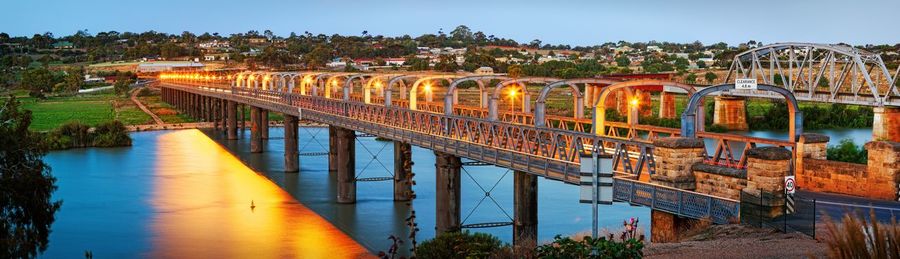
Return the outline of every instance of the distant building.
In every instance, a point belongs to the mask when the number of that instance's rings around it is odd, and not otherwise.
[[[264,37],[257,37],[253,38],[248,38],[248,42],[251,44],[263,44],[268,42],[268,39]]]
[[[142,73],[153,73],[157,72],[177,70],[196,69],[201,69],[205,67],[205,65],[201,63],[190,61],[158,61],[156,62],[148,62],[140,63],[137,68],[137,72]]]
[[[474,71],[476,75],[477,74],[493,74],[494,72],[493,68],[489,67],[480,67]]]
[[[225,61],[230,59],[230,54],[226,53],[219,53],[215,54],[208,54],[204,55],[204,61]]]
[[[392,66],[401,66],[405,64],[406,60],[405,58],[385,58],[384,61],[385,61],[385,65]]]
[[[52,47],[55,49],[70,49],[74,48],[74,44],[72,42],[66,41],[60,41],[52,44]]]
[[[660,52],[664,51],[658,46],[647,46],[647,51]]]
[[[226,41],[222,41],[214,40],[213,41],[201,43],[199,45],[200,48],[206,49],[210,49],[229,48],[230,46],[230,42]]]

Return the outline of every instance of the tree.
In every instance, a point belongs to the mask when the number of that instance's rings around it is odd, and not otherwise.
[[[705,73],[704,78],[705,79],[707,83],[712,84],[718,77],[716,74],[710,71]]]
[[[131,78],[130,77],[127,73],[119,72],[116,79],[114,86],[115,93],[118,95],[122,95],[122,96],[126,95],[132,82]]]
[[[463,25],[458,25],[454,30],[450,32],[451,38],[454,40],[465,42],[469,42],[473,40],[473,34],[472,32],[467,26]]]
[[[513,78],[517,78],[521,76],[522,74],[522,67],[519,65],[510,65],[507,73],[509,77]]]
[[[695,83],[697,78],[697,75],[693,73],[689,73],[685,78],[685,81],[689,83]]]
[[[45,94],[51,92],[53,85],[55,85],[54,78],[51,72],[45,68],[42,67],[36,68],[29,69],[22,73],[21,84],[22,87],[29,90],[32,97],[37,97],[42,99],[46,97]]]
[[[316,68],[323,67],[331,60],[333,56],[332,49],[325,45],[320,45],[315,47],[312,51],[303,56],[303,61],[311,68]]]
[[[79,66],[72,66],[66,70],[67,74],[64,79],[64,92],[72,94],[76,94],[81,88],[84,84],[84,69]]]
[[[625,67],[629,66],[631,61],[630,60],[627,56],[621,55],[615,58],[616,65],[620,67]]]
[[[51,202],[51,195],[56,190],[55,179],[51,174],[50,168],[42,159],[47,150],[39,134],[29,131],[31,120],[31,111],[19,110],[19,104],[15,97],[10,97],[0,109],[0,156],[4,157],[0,161],[0,226],[3,232],[0,236],[0,258],[30,258],[46,250],[51,226],[55,219],[55,212],[62,206],[60,201]]]

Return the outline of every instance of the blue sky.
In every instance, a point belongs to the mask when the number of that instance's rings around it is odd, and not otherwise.
[[[8,0],[0,19],[0,31],[19,36],[49,31],[58,36],[72,34],[81,28],[93,33],[110,30],[138,32],[152,30],[170,33],[193,32],[217,32],[224,34],[269,29],[284,37],[291,32],[358,35],[365,29],[371,34],[416,36],[426,33],[435,33],[441,28],[448,32],[458,25],[465,24],[473,30],[526,42],[537,38],[552,44],[592,45],[610,41],[646,41],[651,40],[681,42],[701,41],[706,44],[722,41],[732,44],[754,40],[766,43],[791,41],[863,44],[900,43],[900,0],[772,0],[738,1],[687,0],[677,1],[652,0],[608,1],[599,0],[549,1],[522,0],[518,1],[498,0],[427,1],[387,0],[338,1],[220,0],[216,1],[200,0],[115,1],[107,0],[82,1],[62,0]]]

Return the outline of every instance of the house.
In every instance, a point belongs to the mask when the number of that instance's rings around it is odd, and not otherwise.
[[[658,46],[647,46],[647,51],[660,52],[661,52],[664,50]]]
[[[348,62],[340,58],[334,58],[333,60],[327,63],[326,62],[326,67],[331,68],[341,68],[347,66]]]
[[[480,67],[474,71],[476,75],[477,74],[493,74],[494,72],[493,68],[489,67]]]
[[[405,58],[385,58],[384,60],[387,66],[401,66],[405,64],[406,60]]]
[[[73,49],[74,47],[74,43],[67,41],[60,41],[52,44],[52,47],[55,49]]]
[[[252,37],[254,38],[249,38],[247,39],[250,44],[263,44],[268,42],[268,38],[262,37]]]
[[[84,83],[101,83],[105,82],[105,78],[103,77],[95,77],[86,74],[85,76],[84,74]]]
[[[223,41],[213,40],[213,41],[201,43],[199,45],[200,48],[206,49],[210,49],[229,48],[231,44],[227,41]]]
[[[230,54],[226,53],[216,53],[214,54],[205,54],[204,56],[204,60],[207,61],[225,61],[230,59]]]

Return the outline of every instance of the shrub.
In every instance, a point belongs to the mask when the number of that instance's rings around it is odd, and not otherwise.
[[[718,124],[712,124],[707,127],[706,127],[705,131],[708,132],[723,133],[728,131],[728,130],[725,126]]]
[[[826,234],[824,241],[828,247],[829,257],[834,258],[900,258],[900,226],[894,218],[889,224],[879,223],[873,210],[870,210],[868,217],[856,216],[849,213],[844,215],[840,223],[834,221],[826,216],[825,222],[826,230]]]
[[[481,233],[473,233],[466,231],[460,232],[447,232],[439,235],[433,239],[425,241],[417,246],[416,256],[420,258],[483,258],[488,257],[506,248],[499,239],[489,234]]]
[[[94,133],[96,135],[93,142],[94,146],[99,147],[131,146],[132,140],[128,134],[124,124],[116,120],[114,121],[98,124]]]
[[[90,145],[92,137],[89,131],[90,127],[87,125],[77,121],[71,121],[73,122],[68,122],[62,125],[48,134],[47,143],[50,149],[66,149],[71,148],[86,147]]]
[[[621,234],[617,237],[613,234],[595,239],[589,236],[585,237],[580,241],[567,237],[555,236],[553,242],[536,248],[537,253],[539,258],[641,258],[643,254],[642,250],[644,246],[644,236],[637,233],[637,226],[638,220],[632,218],[630,222],[627,221],[622,224],[626,227]]]
[[[866,164],[868,155],[864,147],[855,145],[850,139],[842,139],[837,146],[829,146],[827,149],[827,160],[855,163],[862,164]]]

